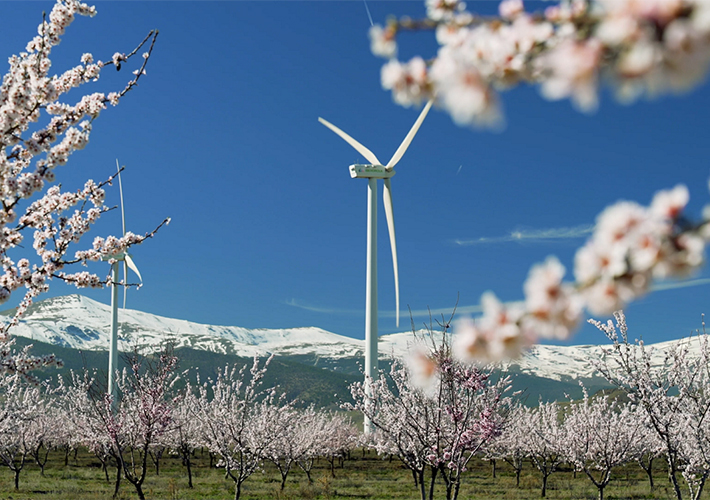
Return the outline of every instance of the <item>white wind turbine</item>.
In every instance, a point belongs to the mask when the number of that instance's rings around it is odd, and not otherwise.
[[[137,274],[142,283],[142,278],[132,258],[126,251],[111,257],[114,261],[112,265],[112,293],[111,306],[112,310],[111,329],[111,335],[109,353],[108,384],[108,392],[113,398],[113,404],[116,405],[117,401],[117,387],[115,381],[115,372],[118,367],[118,350],[117,346],[118,334],[118,314],[119,264],[122,260],[124,269],[124,290],[123,307],[125,310],[127,287],[127,276],[129,268]],[[125,213],[121,179],[121,170],[117,159],[119,191],[120,195],[123,237],[126,233]]]
[[[337,127],[322,118],[318,120],[342,138],[368,160],[371,164],[354,164],[349,167],[351,178],[368,178],[367,266],[366,280],[365,368],[366,392],[370,394],[368,381],[373,379],[377,376],[378,364],[377,258],[377,179],[384,179],[384,191],[383,198],[391,248],[394,272],[396,308],[396,323],[399,327],[399,294],[398,267],[391,188],[391,179],[395,174],[394,167],[405,153],[434,101],[430,100],[426,105],[407,135],[388,163],[384,166],[370,150]],[[365,432],[370,433],[372,429],[371,421],[365,418]]]

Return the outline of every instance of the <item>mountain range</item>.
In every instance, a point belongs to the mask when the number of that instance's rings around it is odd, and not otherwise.
[[[218,366],[214,360],[219,358],[221,365],[233,358],[243,359],[274,354],[279,362],[291,366],[285,372],[293,374],[293,368],[301,367],[316,377],[345,377],[337,385],[345,388],[351,380],[359,379],[359,366],[364,357],[364,341],[336,334],[314,327],[279,329],[248,329],[239,327],[208,325],[164,317],[129,309],[119,309],[119,350],[126,352],[135,349],[155,349],[168,342],[190,359],[201,359],[209,366]],[[10,331],[13,336],[25,339],[21,344],[32,343],[43,352],[59,349],[71,358],[71,351],[81,351],[85,357],[92,352],[94,357],[109,346],[111,306],[75,294],[45,299],[35,303],[27,311],[19,324]],[[553,399],[581,394],[580,379],[592,391],[605,387],[606,383],[596,376],[589,361],[602,355],[603,345],[568,346],[537,345],[520,359],[510,363],[506,370],[514,376],[514,388],[527,391],[528,398],[536,402],[538,398]],[[441,337],[429,339],[426,332],[408,332],[380,336],[379,351],[383,358],[401,358],[414,347],[418,339],[440,341]],[[677,340],[654,345],[654,361],[661,364],[664,352]],[[0,313],[7,317],[15,313],[13,309]]]

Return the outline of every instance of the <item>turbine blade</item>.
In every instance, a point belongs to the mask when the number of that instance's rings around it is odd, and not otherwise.
[[[126,254],[124,256],[124,261],[129,268],[135,273],[136,273],[139,278],[141,282],[143,281],[139,271],[130,255]]]
[[[122,224],[123,234],[125,237],[126,231],[125,216],[123,195],[121,178],[120,169],[118,158],[116,161],[118,173],[119,192],[120,194],[121,208]]]
[[[399,289],[398,268],[398,264],[394,222],[392,196],[391,191],[391,179],[387,177],[384,181],[384,191],[383,198],[386,217],[391,247],[394,272],[396,307],[396,325],[399,326],[399,314],[400,306]]]
[[[323,118],[318,117],[319,122],[326,126],[342,138],[356,150],[373,165],[381,165],[380,161],[377,158],[370,150],[343,131]]]
[[[127,280],[128,268],[127,263],[124,258],[124,283],[123,292],[124,290],[123,299],[123,309],[127,308],[126,307],[127,295],[127,291],[128,287],[126,285],[128,281]]]
[[[388,170],[392,169],[399,161],[405,153],[427,114],[430,108],[433,103],[433,99],[428,101],[421,113],[407,135],[386,166],[387,171]]]

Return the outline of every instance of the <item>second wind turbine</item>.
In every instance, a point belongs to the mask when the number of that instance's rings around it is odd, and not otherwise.
[[[391,179],[395,174],[394,167],[403,156],[433,103],[431,99],[426,105],[407,135],[388,163],[384,166],[371,151],[340,129],[322,118],[318,120],[342,138],[363,156],[371,164],[354,164],[349,167],[351,178],[368,178],[367,267],[366,291],[365,362],[366,390],[369,396],[369,381],[377,377],[378,359],[377,261],[377,179],[384,179],[384,190],[383,199],[391,247],[394,271],[396,304],[396,323],[399,327],[399,297],[398,266],[391,189]],[[365,424],[365,432],[372,432],[372,426],[367,418]]]

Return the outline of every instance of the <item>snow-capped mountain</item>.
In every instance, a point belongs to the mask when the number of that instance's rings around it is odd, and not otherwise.
[[[282,356],[305,356],[318,359],[338,360],[364,357],[364,341],[336,334],[314,327],[282,329],[247,329],[238,327],[208,325],[163,317],[135,310],[121,309],[119,313],[119,350],[129,351],[136,347],[158,346],[168,341],[179,347],[189,347],[194,349],[248,357],[273,353]],[[109,343],[111,310],[109,306],[80,295],[69,295],[38,301],[30,307],[20,323],[12,330],[11,334],[42,342],[80,350],[107,350]],[[583,379],[592,377],[594,370],[589,361],[602,355],[603,346],[558,346],[538,345],[522,358],[511,364],[512,370],[534,376],[556,380]],[[380,336],[379,353],[401,357],[413,348],[415,338],[411,332]],[[663,353],[677,341],[655,344],[655,361],[660,364],[663,358]],[[10,315],[15,311],[7,311],[1,314]]]

